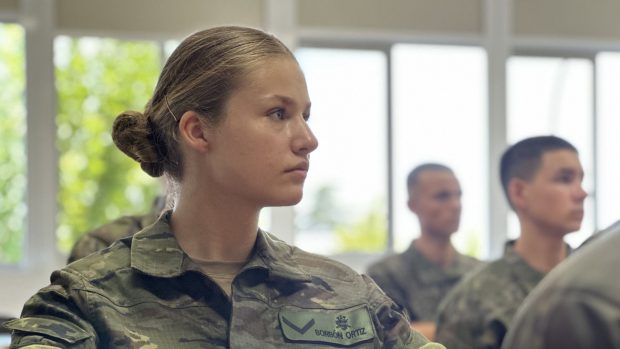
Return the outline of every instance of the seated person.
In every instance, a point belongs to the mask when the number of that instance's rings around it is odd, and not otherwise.
[[[412,242],[408,250],[400,254],[387,257],[369,267],[367,273],[394,301],[404,307],[412,321],[412,326],[430,339],[434,337],[437,309],[441,301],[452,287],[459,281],[464,274],[480,264],[479,260],[460,254],[451,244],[451,236],[458,230],[461,212],[461,189],[458,181],[451,169],[441,164],[427,163],[418,166],[410,172],[407,178],[408,200],[408,208],[418,217],[421,233],[420,237]]]
[[[518,239],[507,243],[504,257],[484,266],[467,275],[448,295],[440,307],[437,323],[437,340],[452,349],[484,349],[500,348],[504,336],[518,307],[546,273],[566,258],[570,251],[563,239],[565,235],[580,228],[583,216],[583,202],[587,195],[582,187],[583,171],[576,149],[565,140],[550,135],[525,139],[508,148],[501,158],[500,178],[505,193],[520,222],[520,235]]]
[[[620,348],[620,284],[617,276],[620,269],[620,221],[597,235],[598,237],[579,249],[568,259],[552,271],[545,278],[534,290],[519,310],[507,335],[502,347],[506,349],[559,349]]]
[[[25,304],[20,318],[5,324],[13,331],[12,348],[300,348],[355,346],[359,348],[442,348],[411,329],[406,315],[369,279],[338,262],[294,248],[258,227],[259,213],[263,207],[294,205],[301,200],[309,166],[309,155],[319,144],[308,124],[311,105],[304,76],[292,52],[274,36],[253,28],[226,26],[200,31],[186,38],[175,50],[165,64],[153,95],[143,112],[127,111],[117,117],[113,126],[113,139],[118,148],[138,162],[143,170],[155,178],[165,174],[173,183],[175,208],[162,214],[156,222],[130,237],[122,239],[100,253],[91,254],[52,274],[50,285],[42,289]]]

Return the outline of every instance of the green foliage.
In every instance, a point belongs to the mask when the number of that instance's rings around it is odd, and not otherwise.
[[[346,207],[339,202],[335,187],[329,183],[322,183],[311,196],[313,199],[312,206],[307,214],[302,214],[297,218],[298,229],[305,230],[331,231],[337,244],[336,252],[370,252],[381,251],[386,247],[387,235],[387,223],[385,211],[382,207],[380,199],[375,200],[367,212],[361,215],[355,214],[353,219],[348,218],[339,207]]]
[[[481,250],[482,248],[480,238],[481,234],[474,230],[464,232],[466,237],[465,242],[465,249],[461,252],[467,255],[479,258],[481,254]]]
[[[57,136],[57,146],[59,150],[59,192],[58,243],[61,251],[67,252],[81,234],[122,215],[148,212],[153,199],[161,190],[156,181],[146,175],[136,163],[117,149],[111,139],[111,125],[118,114],[126,110],[142,110],[152,93],[160,67],[159,49],[156,44],[145,42],[127,42],[108,39],[81,38],[76,40],[60,36],[55,43],[56,80],[58,95]]]
[[[342,215],[339,210],[336,204],[335,189],[330,183],[324,183],[316,189],[312,196],[313,198],[313,203],[310,210],[306,215],[302,214],[298,219],[296,223],[298,229],[323,229],[332,230],[338,222],[342,219]]]
[[[0,188],[0,264],[18,262],[22,256],[25,226],[26,204],[25,205],[26,177],[25,135],[26,123],[23,96],[25,89],[24,42],[24,31],[21,26],[13,24],[0,24]]]
[[[384,250],[387,244],[387,223],[386,214],[379,204],[375,204],[366,215],[359,218],[359,220],[351,224],[339,224],[335,227],[334,232],[342,252],[374,252]]]

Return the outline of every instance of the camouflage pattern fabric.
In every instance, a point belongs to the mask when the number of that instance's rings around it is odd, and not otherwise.
[[[407,311],[408,315],[412,321],[434,321],[437,314],[437,309],[441,301],[462,277],[466,273],[482,263],[474,258],[457,253],[454,261],[451,266],[444,268],[428,260],[413,244],[403,253],[387,257],[370,266],[367,273],[383,290],[390,297]]]
[[[92,231],[84,234],[74,245],[71,251],[67,263],[71,263],[90,254],[108,247],[114,242],[119,239],[131,236],[141,230],[145,227],[154,223],[157,219],[164,208],[165,204],[165,197],[159,196],[154,201],[150,212],[145,215],[137,216],[126,216],[119,218]]]
[[[119,240],[109,248],[83,258],[52,274],[52,284],[41,290],[25,304],[21,318],[5,324],[13,331],[11,348],[208,348],[311,348],[337,346],[348,346],[356,348],[413,348],[436,349],[445,347],[427,341],[424,337],[410,328],[408,319],[371,279],[360,275],[344,265],[320,256],[310,254],[288,245],[269,234],[259,230],[251,259],[234,279],[230,298],[183,253],[170,231],[169,222],[171,212],[167,212],[155,223],[130,238]]]
[[[620,221],[598,234],[598,237],[576,252],[548,274],[545,278],[533,291],[515,317],[502,347],[506,349],[571,349],[620,348],[620,283],[617,276],[620,268]]]
[[[513,317],[525,298],[540,281],[544,274],[535,270],[527,264],[525,260],[514,251],[514,241],[508,243],[504,256],[500,259],[482,266],[464,277],[460,283],[448,294],[440,306],[437,322],[436,340],[444,344],[448,349],[492,349],[499,348]]]

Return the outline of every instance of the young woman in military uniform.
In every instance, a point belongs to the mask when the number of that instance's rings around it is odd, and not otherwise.
[[[263,207],[295,204],[301,200],[303,186],[309,167],[309,154],[319,145],[307,123],[310,113],[310,102],[303,74],[292,53],[276,38],[258,30],[239,27],[218,27],[193,34],[182,42],[165,64],[153,96],[143,112],[124,112],[118,116],[113,126],[113,141],[125,153],[140,163],[143,170],[155,177],[166,175],[175,189],[176,201],[174,209],[163,214],[157,222],[131,237],[118,241],[109,248],[84,258],[53,274],[51,285],[43,289],[27,302],[20,319],[7,323],[13,331],[12,348],[258,348],[347,346],[365,348],[443,348],[410,329],[409,321],[394,304],[373,282],[340,263],[291,247],[258,227],[258,215]]]

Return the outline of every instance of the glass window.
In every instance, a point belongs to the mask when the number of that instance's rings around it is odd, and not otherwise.
[[[580,158],[585,174],[583,185],[586,191],[593,193],[593,150],[592,143],[593,97],[592,61],[584,59],[537,57],[511,57],[508,62],[508,142],[512,144],[524,138],[532,136],[553,134],[569,141],[579,150]],[[590,196],[585,203],[586,212],[580,232],[567,235],[567,242],[576,247],[593,232],[593,201]],[[518,221],[512,212],[509,221],[509,236],[514,237],[518,236],[519,230]]]
[[[406,177],[415,166],[427,162],[439,162],[452,168],[459,180],[463,191],[461,225],[453,240],[455,245],[461,252],[484,258],[488,232],[488,169],[487,161],[488,147],[486,99],[486,56],[483,49],[476,47],[438,46],[424,45],[400,44],[393,47],[393,137],[392,141],[394,154],[394,226],[395,250],[404,250],[419,233],[419,226],[414,214],[407,207]]]
[[[295,52],[305,73],[312,102],[310,125],[319,141],[319,147],[311,156],[311,168],[306,182],[303,201],[296,206],[296,225],[295,244],[306,250],[326,254],[354,251],[381,251],[386,248],[387,234],[387,176],[386,131],[387,81],[386,76],[387,60],[381,51],[333,49],[303,48]]]
[[[167,60],[174,51],[179,45],[182,42],[178,40],[165,40],[163,44],[163,54],[165,55],[164,60]]]
[[[598,187],[596,198],[598,209],[598,224],[601,229],[620,219],[620,207],[617,202],[620,195],[620,139],[618,135],[620,131],[620,101],[617,94],[620,89],[620,53],[603,53],[598,55],[597,60],[598,126],[598,137],[597,141],[598,159],[597,177]]]
[[[163,191],[158,183],[143,172],[138,164],[117,149],[111,141],[111,127],[114,119],[121,112],[127,110],[142,111],[153,91],[160,68],[160,47],[152,42],[125,41],[97,38],[81,38],[59,37],[55,40],[56,85],[58,93],[57,144],[59,152],[59,211],[57,232],[59,248],[66,253],[81,234],[121,216],[148,213],[155,195]]]
[[[24,30],[20,25],[0,23],[0,170],[0,264],[11,263],[16,263],[22,259],[25,234],[25,227],[26,205],[25,201],[26,185],[26,155],[25,150],[26,138],[26,116],[24,103],[25,85]]]

